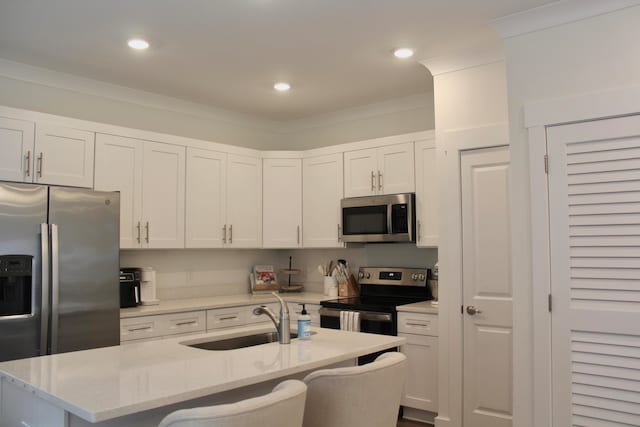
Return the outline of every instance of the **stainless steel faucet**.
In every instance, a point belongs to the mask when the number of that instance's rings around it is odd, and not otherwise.
[[[290,332],[289,309],[286,302],[274,292],[271,293],[277,298],[280,304],[280,309],[279,318],[277,318],[274,312],[268,307],[264,305],[254,308],[253,313],[255,315],[259,315],[266,314],[271,319],[275,326],[277,331],[280,344],[290,344]]]

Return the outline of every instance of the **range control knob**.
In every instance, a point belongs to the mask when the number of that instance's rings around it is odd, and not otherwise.
[[[370,273],[368,271],[365,276],[367,278],[365,279],[370,279],[371,277]]]
[[[360,271],[358,274],[358,278],[361,279],[363,279],[365,276],[364,272]]]
[[[419,277],[418,275],[420,281],[424,281],[425,279],[425,275],[421,273],[420,275],[419,273]]]
[[[412,280],[416,281],[417,279],[418,281],[418,275],[414,273],[411,276]]]

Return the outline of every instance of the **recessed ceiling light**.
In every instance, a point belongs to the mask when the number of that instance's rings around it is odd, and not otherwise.
[[[135,38],[137,39],[129,39],[127,43],[130,48],[138,50],[143,50],[148,48],[149,47],[149,43],[145,40]]]
[[[285,82],[279,82],[273,85],[274,89],[278,91],[283,92],[290,90],[291,87],[290,84],[289,84]]]
[[[395,49],[393,53],[395,57],[402,59],[404,59],[409,58],[413,56],[414,52],[412,49],[408,48],[397,48],[399,49]]]

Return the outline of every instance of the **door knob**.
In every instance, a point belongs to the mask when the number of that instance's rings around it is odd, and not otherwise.
[[[478,309],[474,306],[468,306],[467,305],[466,310],[469,315],[473,315],[482,313],[482,311]]]

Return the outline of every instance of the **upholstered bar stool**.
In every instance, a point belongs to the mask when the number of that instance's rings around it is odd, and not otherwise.
[[[297,427],[302,427],[303,414],[307,387],[303,382],[295,380],[287,380],[276,386],[270,394],[241,401],[234,403],[175,411],[164,418],[158,427]]]
[[[303,380],[308,386],[304,417],[303,427],[392,427],[396,426],[401,397],[406,379],[406,355],[395,352],[381,354],[374,362],[361,366],[319,370],[307,375]]]

